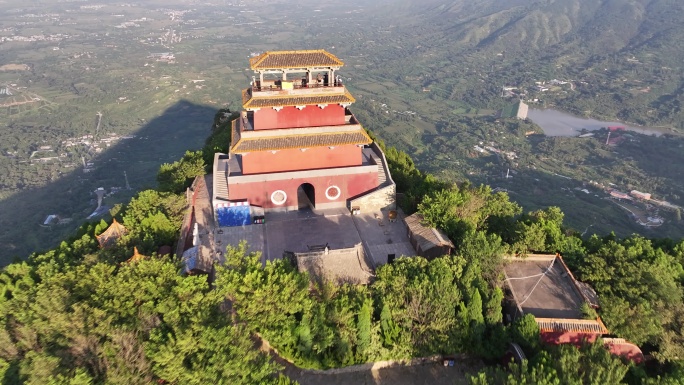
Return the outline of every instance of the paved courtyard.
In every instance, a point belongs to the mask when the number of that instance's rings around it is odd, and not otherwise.
[[[407,228],[403,220],[403,213],[399,210],[399,216],[396,221],[390,222],[387,211],[376,210],[375,212],[365,213],[352,217],[355,225],[367,251],[369,252],[374,264],[377,266],[387,263],[388,255],[394,254],[396,258],[403,256],[416,256],[415,251],[409,241],[407,233]]]
[[[385,211],[371,212],[353,216],[345,208],[322,210],[301,209],[297,211],[265,213],[265,223],[235,227],[222,227],[214,231],[216,250],[220,253],[218,261],[223,262],[223,255],[227,245],[238,245],[242,240],[246,240],[250,251],[262,252],[262,261],[281,259],[285,251],[302,253],[308,251],[312,248],[328,246],[331,250],[354,247],[362,243],[369,260],[376,266],[387,263],[388,255],[394,254],[397,258],[401,256],[414,256],[415,252],[408,240],[406,227],[401,216],[395,222],[390,222]]]
[[[351,216],[345,209],[329,210],[314,213],[309,209],[303,209],[298,211],[269,213],[266,214],[265,232],[266,236],[265,259],[269,260],[280,259],[284,251],[297,252],[308,252],[310,247],[327,245],[331,249],[352,248],[361,242],[361,238],[355,227]]]
[[[231,227],[223,227],[215,230],[214,232],[215,246],[219,263],[225,263],[224,255],[227,245],[236,246],[243,240],[247,242],[248,248],[248,252],[258,252],[263,253],[265,241],[265,233],[263,225],[247,225],[249,226]]]

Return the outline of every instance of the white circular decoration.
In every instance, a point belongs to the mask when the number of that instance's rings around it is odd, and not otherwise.
[[[338,187],[333,185],[328,187],[325,192],[326,197],[330,200],[334,200],[340,197],[341,193],[341,191]]]
[[[271,195],[271,200],[273,204],[277,205],[281,205],[285,203],[287,199],[287,195],[284,191],[280,190],[275,190]]]

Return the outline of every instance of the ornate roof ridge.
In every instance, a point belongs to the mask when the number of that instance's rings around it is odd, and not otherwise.
[[[126,262],[127,263],[137,262],[146,258],[147,258],[147,256],[140,254],[137,248],[137,247],[134,246],[134,252],[133,256],[129,258]]]

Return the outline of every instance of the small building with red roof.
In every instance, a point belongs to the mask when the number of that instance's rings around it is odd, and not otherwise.
[[[600,317],[589,318],[582,312],[582,308],[599,309],[597,293],[588,285],[576,280],[560,255],[531,254],[524,256],[507,256],[504,270],[509,308],[508,316],[511,320],[532,313],[539,328],[542,342],[553,345],[568,344],[579,346],[585,343],[590,343],[610,334]],[[620,338],[605,338],[604,343],[611,352],[638,362],[643,361],[644,357],[639,347]]]

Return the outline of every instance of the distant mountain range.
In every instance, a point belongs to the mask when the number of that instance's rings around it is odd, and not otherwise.
[[[449,39],[469,48],[473,47],[506,51],[513,50],[547,49],[556,45],[563,45],[563,50],[581,54],[606,53],[637,50],[646,46],[660,48],[672,43],[673,39],[681,37],[684,30],[684,3],[676,0],[531,0],[481,0],[477,1],[457,0],[447,2],[427,0],[422,2],[413,1],[403,2],[404,6],[392,7],[396,12],[409,11],[415,21],[421,24],[427,22],[437,28],[448,28]]]
[[[485,83],[500,81],[498,77],[504,76],[509,85],[520,85],[531,80],[572,79],[585,86],[579,88],[575,94],[545,98],[552,103],[578,114],[620,119],[647,125],[667,125],[684,130],[684,115],[681,108],[684,101],[684,2],[675,0],[454,0],[446,2],[434,0],[414,1],[377,3],[375,12],[383,11],[383,19],[392,21],[397,32],[403,32],[419,44],[431,46],[430,61],[460,63],[486,72]],[[477,107],[486,109],[496,95],[491,93]],[[458,75],[458,70],[444,70],[444,76]]]

